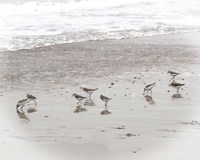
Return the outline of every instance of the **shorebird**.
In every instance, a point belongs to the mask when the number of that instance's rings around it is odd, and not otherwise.
[[[150,91],[152,96],[152,88],[155,86],[156,82],[153,83],[145,86],[143,93],[143,95],[148,94]]]
[[[37,105],[36,100],[34,99],[38,99],[36,97],[30,94],[27,94],[26,97],[27,98],[31,101],[31,100],[35,102],[35,105]]]
[[[170,71],[166,72],[172,76],[172,79],[175,79],[176,76],[180,74],[180,73],[172,71]]]
[[[74,96],[78,101],[77,105],[78,104],[80,107],[82,103],[82,100],[87,99],[87,97],[84,97],[75,93],[71,96],[73,97]]]
[[[176,89],[177,89],[177,93],[179,93],[179,89],[185,85],[185,84],[178,83],[174,81],[169,85],[172,87]]]
[[[110,101],[112,99],[105,96],[101,95],[100,94],[100,98],[104,103],[105,101],[105,110],[108,110],[108,106],[106,105],[108,105],[108,101]]]
[[[81,87],[82,91],[83,91],[89,95],[89,99],[91,99],[91,95],[95,90],[96,92],[97,88],[93,89],[88,88],[84,87]]]
[[[31,101],[34,101],[36,106],[37,104],[35,99],[37,98],[32,95],[28,94],[26,95],[26,99],[19,100],[17,103],[16,107],[17,111],[19,107],[21,107],[21,111],[25,105]]]
[[[22,109],[25,105],[26,104],[30,102],[30,99],[26,98],[26,99],[19,100],[17,103],[16,107],[17,111],[20,106],[21,108],[21,112],[22,110]]]

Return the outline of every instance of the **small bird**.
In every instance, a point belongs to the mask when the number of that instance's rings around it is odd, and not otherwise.
[[[17,111],[20,106],[21,108],[21,112],[22,110],[25,105],[26,104],[30,102],[30,99],[26,98],[26,99],[19,100],[17,103],[16,107]]]
[[[26,97],[27,98],[31,101],[31,100],[35,102],[35,105],[37,105],[36,100],[34,99],[38,99],[36,97],[30,94],[27,94]]]
[[[156,82],[153,83],[145,86],[143,93],[143,95],[148,94],[150,91],[152,96],[152,88],[155,86]]]
[[[108,101],[109,101],[113,98],[109,98],[105,96],[101,95],[100,94],[100,98],[104,103],[105,101],[105,110],[108,110],[108,106],[106,105],[108,105]]]
[[[27,94],[25,99],[20,100],[17,102],[16,109],[18,110],[19,107],[21,107],[21,112],[23,108],[27,103],[29,103],[30,101],[34,101],[36,106],[37,104],[35,99],[37,98],[32,95],[28,94]]]
[[[180,73],[172,71],[170,71],[166,72],[172,76],[172,79],[175,79],[176,76],[180,74]]]
[[[71,96],[73,97],[74,96],[78,101],[77,105],[78,104],[80,107],[82,103],[82,100],[87,99],[87,97],[84,97],[75,93]]]
[[[169,85],[172,87],[176,89],[177,89],[177,93],[179,93],[179,89],[185,85],[185,84],[178,83],[174,81]]]
[[[95,90],[96,92],[97,88],[93,89],[88,88],[84,87],[81,87],[82,91],[83,91],[88,94],[89,94],[89,99],[91,99],[91,95]]]

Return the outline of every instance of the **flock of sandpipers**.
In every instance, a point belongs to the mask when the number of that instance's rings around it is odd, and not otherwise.
[[[98,90],[97,88],[93,89],[84,87],[81,87],[81,90],[88,94],[88,97],[86,97],[75,93],[71,96],[74,97],[77,101],[78,99],[77,105],[78,103],[77,109],[85,109],[83,108],[82,107],[82,102],[83,100],[87,100],[91,101],[91,95],[97,90]],[[17,103],[16,108],[18,112],[20,108],[22,113],[23,111],[23,107],[24,109],[25,105],[31,101],[34,101],[35,105],[37,105],[36,98],[35,96],[28,94],[27,94],[25,99],[19,100]],[[185,84],[180,83],[176,82],[175,77],[180,74],[181,73],[179,73],[172,71],[168,71],[167,73],[171,75],[171,80],[170,86],[176,89],[177,90],[177,94],[179,94],[179,92],[180,88],[184,86]],[[144,95],[151,98],[152,96],[152,90],[156,83],[155,81],[154,83],[146,85],[144,88],[143,95]],[[108,103],[112,98],[107,97],[107,96],[102,95],[101,94],[99,98],[105,103],[105,113],[112,113],[108,111]]]

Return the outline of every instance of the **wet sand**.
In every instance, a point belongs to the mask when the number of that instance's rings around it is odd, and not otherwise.
[[[0,99],[1,112],[0,113],[0,141],[1,157],[9,160],[18,157],[22,160],[27,159],[36,159],[41,160],[45,159],[52,160],[56,159],[60,160],[69,159],[76,160],[91,159],[118,160],[125,159],[148,160],[146,159],[163,160],[190,159],[195,160],[199,160],[200,120],[199,98],[200,94],[200,62],[199,58],[200,48],[200,33],[185,33],[160,36],[118,40],[92,41],[79,43],[65,44],[27,50],[23,50],[11,52],[0,52],[0,65],[1,63],[0,78],[1,82]],[[75,99],[71,96],[74,92],[82,95],[87,96],[79,87],[86,86],[99,89],[92,94],[92,99],[96,106],[84,106],[88,111],[77,113],[73,113],[77,105]],[[177,91],[169,86],[170,77],[167,73],[168,70],[173,70],[181,73],[177,78],[177,82],[186,84],[180,92],[183,98],[172,99],[172,97]],[[32,94],[37,97],[38,104],[35,108],[33,103],[26,106],[25,113],[16,112],[15,108],[17,101],[24,98],[27,93]],[[142,93],[145,85],[156,81],[156,85],[153,89],[153,94],[152,98],[156,103],[149,103]],[[104,103],[98,98],[102,94],[113,99],[108,104],[111,114],[101,116],[100,112],[104,110]],[[37,112],[33,112],[29,109],[36,108]]]

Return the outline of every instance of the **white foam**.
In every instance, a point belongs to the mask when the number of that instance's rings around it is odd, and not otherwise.
[[[0,3],[0,49],[11,49],[30,48],[41,45],[79,41],[107,39],[116,39],[133,37],[138,36],[147,36],[161,34],[199,30],[200,28],[200,23],[199,19],[200,15],[200,0],[178,0],[174,1],[168,0],[138,0],[134,1],[130,0],[82,0],[78,1],[74,0],[62,1],[49,0],[43,1],[36,0],[27,2],[14,4],[15,3]]]

